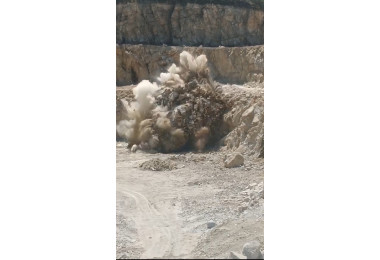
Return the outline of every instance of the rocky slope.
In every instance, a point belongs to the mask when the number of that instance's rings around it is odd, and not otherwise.
[[[223,100],[232,108],[224,114],[223,119],[218,136],[223,135],[223,133],[227,133],[218,143],[221,151],[242,153],[245,156],[252,156],[255,158],[264,158],[264,84],[259,82],[250,82],[244,85],[234,85],[228,84],[222,85],[218,84],[221,89]],[[117,87],[116,104],[116,124],[127,117],[127,113],[124,101],[130,102],[135,99],[131,90],[135,87],[132,85],[121,87]]]
[[[221,144],[224,145],[223,150],[233,151],[248,155],[252,155],[256,158],[264,158],[264,89],[262,83],[257,84],[251,83],[245,86],[229,85],[222,86],[225,97],[231,104],[232,109],[225,114],[223,122],[229,133],[221,140]]]
[[[264,65],[264,46],[228,47],[191,47],[169,46],[137,45],[118,45],[116,49],[117,59],[117,86],[136,84],[142,80],[147,79],[155,82],[158,75],[163,72],[173,63],[179,63],[179,54],[185,50],[192,54],[200,55],[205,54],[208,60],[208,65],[215,80],[222,83],[226,83],[241,84],[252,81],[263,81]]]
[[[140,1],[124,0],[122,1],[117,1],[116,12],[117,21],[116,34],[118,44],[146,44],[159,45],[166,44],[171,45],[202,46],[236,46],[259,45],[264,43],[263,27],[264,19],[263,0],[230,1],[192,0],[171,1],[169,0],[147,1]]]

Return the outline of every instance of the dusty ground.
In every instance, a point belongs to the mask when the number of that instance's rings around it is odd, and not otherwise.
[[[240,193],[250,184],[263,182],[263,159],[254,159],[246,154],[245,159],[245,166],[228,169],[223,166],[223,160],[225,153],[221,151],[207,151],[203,153],[195,153],[191,152],[171,154],[151,153],[140,151],[133,153],[127,149],[125,142],[118,142],[116,146],[117,150],[117,258],[227,258],[230,251],[240,252],[245,243],[255,239],[263,243],[263,232],[264,220],[263,199],[258,200],[254,205],[243,211],[237,209],[242,205],[244,198]],[[153,162],[154,168],[145,167],[153,159],[159,159],[168,162],[176,167],[157,167],[157,160]],[[215,227],[208,229],[206,223],[211,220],[216,222]]]

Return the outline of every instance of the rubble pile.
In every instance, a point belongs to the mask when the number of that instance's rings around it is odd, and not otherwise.
[[[159,84],[154,83],[144,80],[133,89],[134,101],[127,102],[122,100],[118,103],[121,114],[117,127],[117,135],[127,140],[129,146],[138,145],[141,150],[155,150],[163,152],[169,152],[178,151],[186,148],[202,150],[209,144],[215,142],[222,134],[220,130],[223,122],[223,116],[227,109],[227,105],[223,100],[220,88],[216,87],[210,75],[207,65],[207,59],[205,55],[194,57],[189,53],[185,51],[180,54],[180,64],[178,68],[174,63],[169,69],[167,73],[161,73],[158,78]]]
[[[224,121],[229,133],[223,140],[224,145],[227,150],[241,153],[247,155],[252,155],[257,158],[264,158],[264,112],[263,83],[254,88],[245,87],[227,86],[225,88],[225,92],[230,93],[225,97],[229,102],[232,109],[227,112],[224,116]]]
[[[139,167],[146,170],[159,171],[164,171],[168,170],[169,171],[175,169],[176,169],[176,165],[172,162],[167,160],[153,159],[151,160],[149,160],[142,163]]]
[[[116,100],[117,102],[123,100],[133,100],[134,98],[133,91],[133,87],[134,89],[135,85],[127,85],[129,86],[119,87],[116,90]]]
[[[252,207],[256,205],[257,204],[262,203],[264,199],[264,186],[263,182],[258,183],[260,184],[254,183],[252,183],[247,186],[244,191],[243,191],[239,193],[240,197],[240,199],[242,202],[238,209],[239,213],[245,211],[248,207]]]
[[[220,130],[223,120],[223,116],[226,111],[226,105],[222,100],[221,95],[208,83],[200,83],[195,79],[190,82],[179,87],[174,90],[170,88],[166,87],[161,95],[157,98],[158,104],[168,107],[169,111],[168,116],[171,122],[172,126],[183,129],[191,145],[198,150],[203,150],[205,146],[208,142],[213,143],[221,136]]]

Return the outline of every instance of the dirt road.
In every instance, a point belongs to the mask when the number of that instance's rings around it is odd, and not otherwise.
[[[254,238],[262,240],[263,232],[263,206],[238,213],[237,209],[241,202],[238,195],[248,183],[263,180],[262,163],[253,163],[256,167],[250,166],[251,170],[247,170],[242,167],[237,169],[227,170],[222,166],[221,161],[223,154],[212,152],[201,154],[188,153],[184,154],[150,154],[139,151],[135,154],[127,150],[124,143],[117,143],[117,258],[194,258],[224,256],[230,251],[240,249],[245,242]],[[175,164],[177,169],[169,171],[161,171],[145,170],[139,167],[142,163],[156,158],[163,160],[169,160]],[[207,229],[206,224],[209,220],[215,221],[217,225],[212,229]]]

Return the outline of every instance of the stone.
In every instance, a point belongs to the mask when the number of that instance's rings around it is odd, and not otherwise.
[[[247,259],[247,257],[241,254],[234,251],[231,251],[230,254],[229,259]]]
[[[228,155],[226,161],[225,159],[224,166],[227,168],[231,168],[240,166],[244,164],[244,157],[239,153],[234,153],[230,155]]]
[[[117,259],[126,259],[130,258],[128,254],[126,253],[122,253],[121,255],[117,256]]]
[[[251,191],[250,189],[247,189],[239,193],[242,195],[248,195],[252,192]]]
[[[246,243],[243,247],[242,254],[248,258],[246,259],[263,259],[262,252],[261,254],[260,247],[260,243],[257,241],[253,241]]]
[[[216,226],[216,223],[215,222],[211,220],[212,221],[208,221],[207,224],[207,228],[210,229]]]
[[[138,148],[138,145],[134,144],[131,148],[131,152],[136,152]]]
[[[241,213],[248,209],[248,205],[245,203],[242,204],[242,205],[238,207],[238,211]]]
[[[249,125],[252,121],[254,118],[254,106],[251,106],[251,107],[244,111],[244,112],[241,117],[242,121],[243,122],[244,122]]]
[[[258,193],[258,197],[260,198],[264,198],[264,190],[260,190]]]

